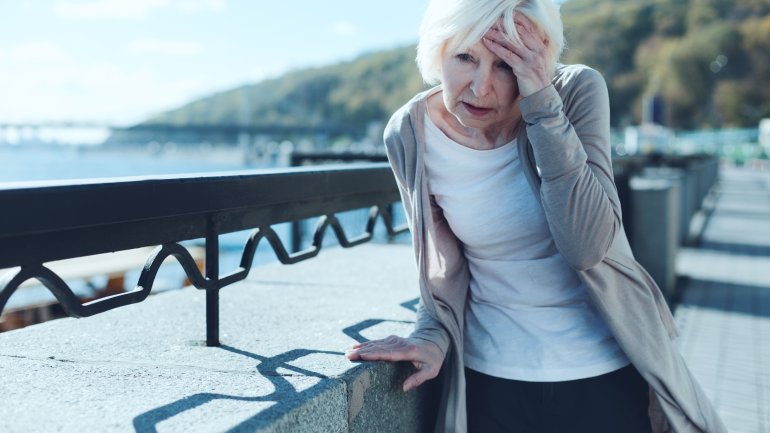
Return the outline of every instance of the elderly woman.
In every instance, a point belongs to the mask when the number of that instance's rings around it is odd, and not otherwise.
[[[416,96],[393,116],[385,132],[387,152],[398,183],[413,237],[422,298],[415,331],[407,338],[394,337],[356,345],[348,355],[351,360],[411,361],[417,369],[402,385],[406,391],[443,372],[444,384],[436,432],[652,432],[722,432],[726,430],[684,363],[672,341],[676,334],[670,312],[656,284],[633,258],[621,223],[620,206],[611,171],[608,96],[602,76],[586,66],[556,64],[564,44],[558,7],[549,0],[431,0],[421,26],[417,63],[426,82],[440,85]]]

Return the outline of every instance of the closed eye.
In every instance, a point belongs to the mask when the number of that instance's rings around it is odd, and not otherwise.
[[[505,71],[512,72],[512,69],[510,65],[504,62],[500,62],[497,66],[501,69]]]
[[[458,54],[454,57],[456,58],[462,62],[471,62],[474,60],[472,56],[470,54],[466,53],[462,53]]]

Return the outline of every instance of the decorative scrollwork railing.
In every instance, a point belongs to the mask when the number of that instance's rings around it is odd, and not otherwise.
[[[266,239],[279,261],[283,264],[294,264],[315,257],[320,253],[327,228],[331,227],[340,245],[345,248],[350,248],[371,240],[378,217],[382,216],[388,235],[392,237],[408,229],[405,225],[394,227],[388,213],[380,211],[380,206],[374,206],[370,209],[369,216],[364,233],[359,235],[352,239],[348,239],[342,226],[334,215],[323,215],[317,222],[311,246],[304,250],[293,253],[289,253],[280,239],[273,229],[269,227],[256,229],[250,234],[243,252],[239,268],[221,279],[220,283],[225,286],[246,278],[250,271],[255,253],[261,240]]]
[[[206,291],[207,345],[219,345],[219,321],[218,292],[223,288],[245,279],[250,272],[259,243],[265,238],[281,263],[290,265],[319,255],[327,229],[331,228],[342,247],[349,248],[371,240],[377,220],[382,219],[389,237],[405,231],[406,226],[394,227],[389,205],[400,198],[387,164],[367,164],[356,167],[296,169],[282,171],[246,172],[225,176],[191,176],[179,178],[144,178],[32,185],[12,184],[0,185],[0,202],[6,203],[8,211],[0,213],[0,268],[12,266],[18,267],[0,277],[0,314],[13,293],[27,280],[39,280],[58,300],[66,314],[72,317],[86,317],[145,300],[151,291],[159,268],[166,258],[172,256],[178,261],[193,286]],[[160,243],[146,260],[135,289],[82,304],[66,282],[43,264],[51,261],[131,248]],[[305,250],[289,253],[271,225],[319,215],[311,245]],[[256,227],[246,242],[238,268],[223,276],[219,272],[219,234]],[[334,213],[364,207],[370,208],[364,232],[350,239]],[[199,271],[190,252],[177,242],[201,237],[206,238],[206,258],[205,275]],[[141,201],[159,204],[155,207],[134,206]],[[95,206],[105,201],[113,203],[108,210]]]

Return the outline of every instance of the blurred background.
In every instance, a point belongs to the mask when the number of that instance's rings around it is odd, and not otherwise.
[[[227,170],[288,164],[288,154],[296,150],[380,151],[381,129],[390,114],[424,86],[413,63],[417,30],[427,1],[358,2],[350,0],[323,2],[255,2],[232,0],[44,0],[33,2],[3,2],[0,6],[0,132],[1,181],[96,177]],[[614,151],[619,155],[650,152],[714,154],[738,163],[762,164],[767,160],[769,125],[759,126],[770,114],[770,3],[766,0],[617,0],[607,1],[569,0],[562,7],[568,46],[562,61],[584,63],[603,72],[610,90]]]
[[[0,181],[98,177],[218,170],[277,164],[273,157],[280,149],[287,153],[294,143],[310,140],[331,144],[335,140],[360,139],[369,122],[380,120],[399,98],[418,86],[405,46],[414,43],[425,2],[403,0],[373,3],[339,0],[325,3],[206,0],[46,0],[34,2],[1,2],[0,9],[0,102],[0,158],[5,162]],[[410,76],[405,90],[385,101],[376,101],[392,88],[374,90],[377,76],[387,73],[394,82]]]
[[[391,113],[425,87],[414,63],[418,26],[428,0],[293,2],[230,0],[41,0],[33,2],[0,2],[0,163],[0,184],[31,181],[234,171],[347,160],[342,153],[366,160],[382,160],[382,130]],[[629,179],[641,169],[634,156],[664,155],[668,157],[705,156],[726,165],[769,171],[770,141],[770,0],[568,0],[561,5],[567,40],[563,63],[584,63],[602,72],[609,87],[615,176],[622,198]],[[222,235],[222,269],[237,268],[247,232]],[[15,295],[9,307],[54,299],[48,291],[42,287]],[[708,188],[683,198],[693,202],[682,213],[682,240]],[[343,217],[343,225],[365,227],[366,210]],[[184,276],[177,265],[168,270],[169,287],[178,287]],[[106,284],[92,279],[79,283],[84,292]],[[262,263],[275,260],[272,251],[261,251],[255,260]],[[309,245],[310,237],[295,236],[295,250]],[[139,271],[125,274],[125,288],[132,288]],[[275,228],[284,239],[289,237],[289,226]],[[304,221],[304,234],[311,234],[313,221]],[[624,207],[624,218],[633,213]]]
[[[421,87],[412,59],[420,18],[428,1],[402,0],[371,2],[344,0],[320,2],[221,0],[46,0],[30,2],[0,2],[0,164],[0,188],[13,188],[19,182],[133,176],[179,175],[289,166],[297,150],[350,149],[357,147],[380,153],[381,127],[389,112]],[[74,292],[83,300],[134,288],[149,249],[55,263]],[[0,331],[62,316],[55,299],[48,290],[32,280],[10,298],[0,322]],[[249,231],[221,235],[219,260],[223,273],[237,268]],[[188,283],[178,263],[163,264],[153,291],[178,288]],[[339,216],[357,232],[366,223],[366,210]],[[275,261],[275,254],[262,242],[255,258],[256,265]],[[202,267],[202,239],[184,243]],[[289,247],[290,227],[284,223],[274,228]],[[315,221],[303,221],[309,234]]]

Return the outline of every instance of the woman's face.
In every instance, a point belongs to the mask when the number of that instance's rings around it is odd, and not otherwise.
[[[519,94],[516,78],[510,67],[496,55],[490,51],[480,41],[465,51],[451,51],[448,47],[444,54],[442,64],[442,83],[444,104],[449,112],[465,127],[483,130],[508,129],[513,128],[521,117],[517,102]]]

